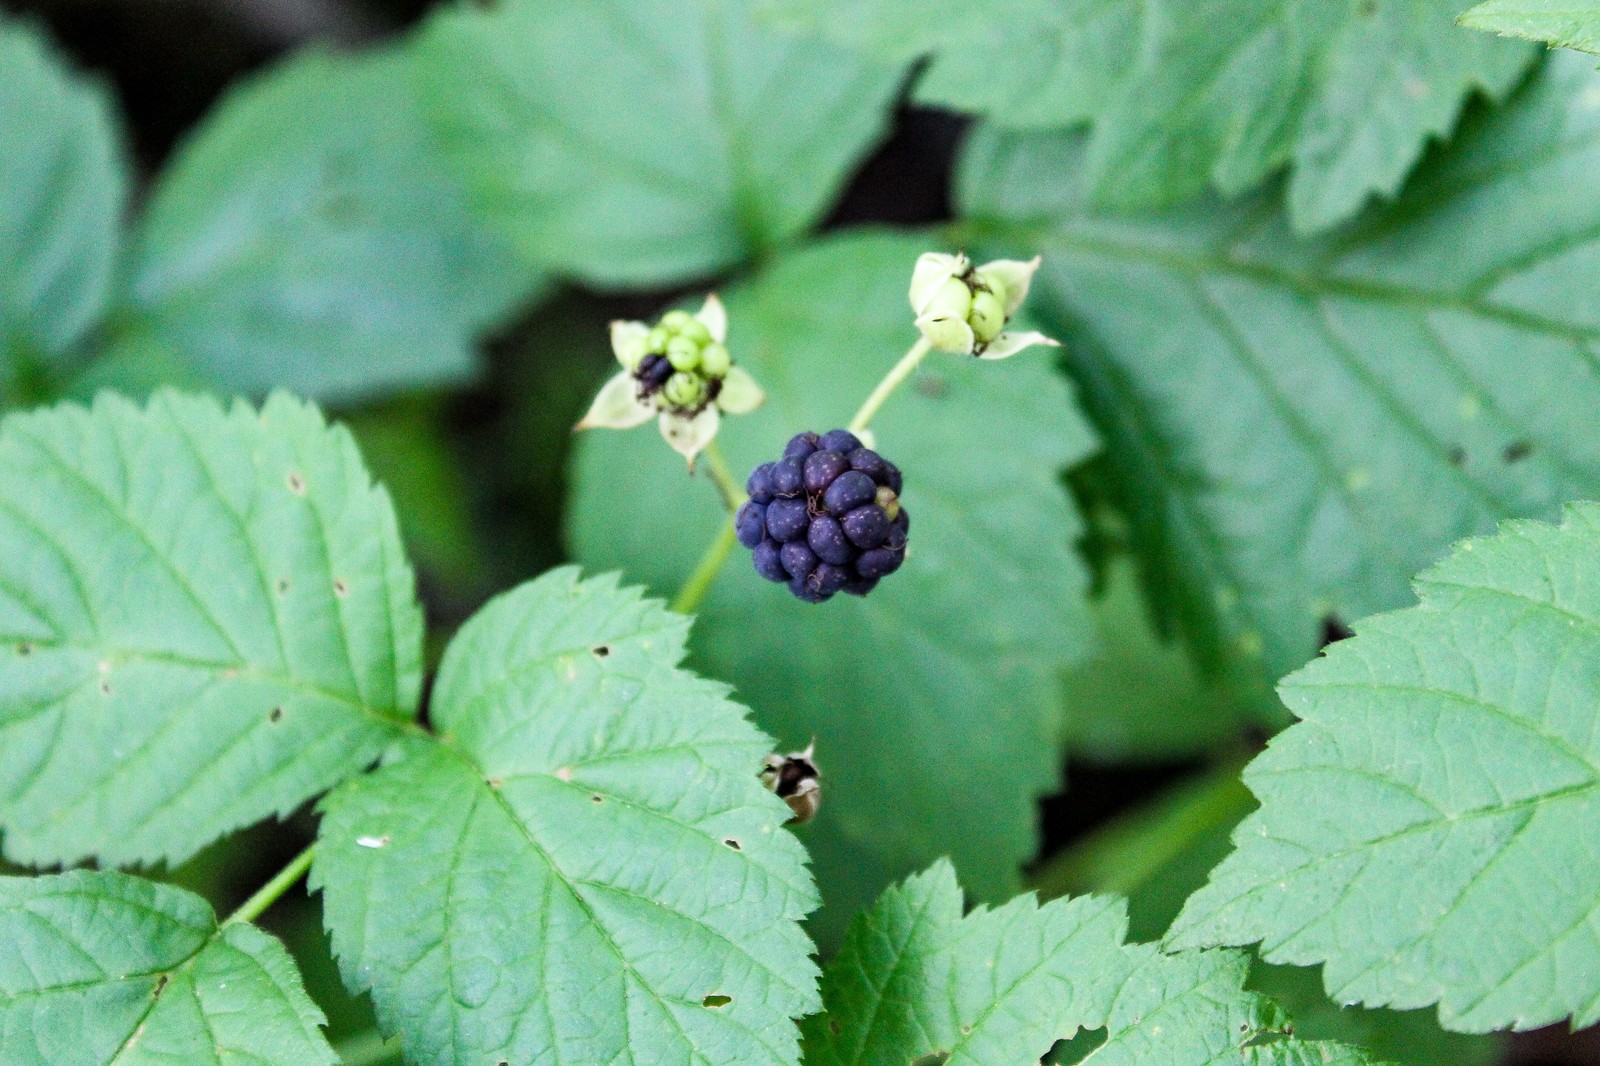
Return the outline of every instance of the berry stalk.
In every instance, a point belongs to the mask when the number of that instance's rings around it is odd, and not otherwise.
[[[228,925],[243,922],[251,922],[267,909],[305,875],[311,864],[316,846],[313,842],[295,856],[286,866],[226,919],[223,924]]]
[[[847,427],[852,433],[859,433],[867,429],[872,419],[896,388],[906,380],[932,349],[931,341],[922,336],[890,370],[862,405]]]
[[[718,536],[711,544],[670,605],[670,609],[680,614],[692,614],[699,608],[716,577],[731,553],[736,541],[734,522],[731,515],[723,524]]]

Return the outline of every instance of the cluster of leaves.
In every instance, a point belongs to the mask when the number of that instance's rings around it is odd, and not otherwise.
[[[1600,81],[1592,61],[1457,28],[1448,2],[849,0],[510,0],[444,11],[384,53],[300,56],[238,87],[154,181],[136,217],[113,107],[29,26],[0,16],[0,406],[182,382],[257,396],[278,385],[336,404],[470,379],[477,340],[562,278],[611,289],[670,285],[764,261],[729,294],[734,350],[772,399],[722,438],[736,466],[749,467],[792,431],[839,425],[911,333],[903,286],[918,251],[958,242],[1047,259],[1029,303],[1065,348],[1069,380],[1042,359],[934,363],[874,424],[906,472],[919,541],[902,574],[868,600],[809,609],[732,567],[714,582],[696,630],[693,666],[736,687],[763,729],[788,742],[819,736],[828,812],[807,835],[827,903],[808,928],[836,956],[818,984],[802,919],[819,904],[801,850],[753,772],[772,745],[721,687],[681,668],[688,623],[613,581],[557,571],[495,600],[449,642],[422,727],[423,627],[393,508],[344,432],[283,395],[258,410],[161,392],[145,407],[110,398],[7,419],[0,439],[0,825],[15,863],[173,864],[222,835],[325,795],[314,874],[343,972],[416,1062],[661,1061],[1014,1064],[1055,1050],[1056,1062],[1368,1062],[1361,1052],[1293,1035],[1278,1008],[1243,986],[1253,942],[1271,962],[1318,964],[1337,1002],[1438,1010],[1443,1026],[1466,1033],[1600,1018],[1596,815],[1600,512],[1583,505],[1470,542],[1420,580],[1421,605],[1371,619],[1281,689],[1299,718],[1245,774],[1262,807],[1158,948],[1129,945],[1115,900],[1010,901],[1038,847],[1035,799],[1057,788],[1062,749],[1110,760],[1210,751],[1287,720],[1271,686],[1354,619],[1407,604],[1411,578],[1460,539],[1600,493],[1600,449],[1582,429],[1599,399]],[[0,880],[0,1046],[25,1062],[333,1061],[291,962],[274,940],[189,894],[117,872]],[[566,524],[574,556],[666,595],[688,574],[722,517],[657,440],[593,434],[575,452]],[[909,85],[915,100],[971,113],[950,229],[809,236]],[[1584,4],[1487,0],[1467,24],[1593,50],[1600,21]],[[1362,1036],[1425,1062],[1439,1032],[1384,1012]],[[1177,900],[1207,864],[1171,863]],[[981,906],[967,917],[948,856]]]

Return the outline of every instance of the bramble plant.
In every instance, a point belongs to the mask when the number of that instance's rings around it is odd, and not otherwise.
[[[442,10],[386,52],[298,56],[238,87],[138,198],[111,101],[30,23],[0,13],[0,834],[0,1066],[697,1064],[704,1066],[1488,1065],[1500,1031],[1600,1023],[1600,511],[1600,316],[1600,76],[1592,56],[1535,51],[1476,29],[1596,51],[1600,5],[1540,2],[1289,5],[1260,0],[944,3],[940,0],[512,0]],[[430,586],[484,571],[432,401],[394,395],[472,379],[479,338],[522,314],[545,376],[520,399],[571,455],[563,502],[571,558],[467,610]],[[813,232],[903,96],[974,116],[959,153],[948,226]],[[1194,774],[1042,858],[1036,800],[1057,788],[1064,752],[1093,765],[1189,757]],[[658,313],[604,323],[572,284],[644,291]],[[277,923],[303,882],[321,909],[311,938]],[[273,818],[305,833],[279,856],[240,835]],[[327,1024],[355,995],[371,1000],[364,1028]],[[323,929],[344,990],[315,967]]]

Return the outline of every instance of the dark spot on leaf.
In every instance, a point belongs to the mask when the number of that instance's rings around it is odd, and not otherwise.
[[[162,994],[169,981],[169,974],[162,973],[158,976],[156,984],[153,991],[153,996],[158,997]]]
[[[337,597],[342,598],[348,594],[348,584],[342,579],[336,579],[333,585],[334,592]]]
[[[1459,445],[1456,445],[1451,447],[1448,453],[1449,462],[1454,466],[1458,467],[1464,467],[1466,462],[1467,456],[1465,448]]]
[[[304,495],[306,489],[306,485],[303,476],[297,471],[290,471],[287,476],[287,484],[290,491],[297,496]]]
[[[918,394],[930,399],[940,399],[947,393],[947,386],[944,379],[936,375],[925,375],[915,379],[913,387]]]
[[[704,1006],[708,1008],[719,1008],[727,1005],[732,1002],[732,998],[726,995],[714,994],[708,994],[702,1001]]]
[[[842,1034],[842,1028],[838,1020],[831,1017],[828,1021],[828,1026],[830,1031],[833,1035],[837,1036]]]
[[[1319,648],[1325,648],[1331,644],[1348,638],[1354,635],[1352,630],[1335,614],[1329,613],[1322,618],[1321,625],[1321,633]]]
[[[736,851],[741,851],[742,847],[739,841],[733,838],[727,838],[722,842],[728,847]]]
[[[593,655],[598,658],[606,658],[611,652],[610,646],[602,644],[595,647],[592,650]]]
[[[1509,443],[1503,451],[1504,461],[1508,464],[1513,464],[1522,461],[1531,455],[1533,451],[1533,444],[1525,440],[1520,440]]]
[[[493,790],[499,790],[503,784],[503,779],[498,777],[490,777],[486,779],[486,784]]]
[[[26,657],[32,654],[33,650],[33,645],[29,642],[24,641],[18,644],[16,648],[16,654],[21,657]]]
[[[99,689],[102,695],[108,697],[112,695],[112,687],[109,681],[102,679],[99,685]]]
[[[596,793],[591,795],[591,802],[598,804],[603,802],[603,798],[600,794]]]
[[[276,584],[276,590],[279,595],[286,595],[290,587],[290,583],[288,578],[280,578]]]
[[[269,721],[274,723],[278,722],[283,718],[284,712],[282,706],[275,706],[270,710],[268,715]]]

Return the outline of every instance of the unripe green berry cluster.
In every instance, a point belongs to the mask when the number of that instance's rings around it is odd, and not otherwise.
[[[731,356],[726,346],[716,340],[703,322],[683,310],[668,311],[648,332],[632,339],[624,357],[638,385],[640,399],[655,397],[660,408],[676,413],[693,415],[715,400],[732,365]]]
[[[942,325],[949,334],[948,343],[940,343],[945,339],[930,332],[930,339],[941,348],[961,348],[963,343],[955,324],[965,321],[980,345],[987,345],[997,338],[1006,324],[1006,288],[1000,279],[982,268],[969,266],[964,274],[949,278],[936,291],[925,313],[937,321],[932,328],[937,333]]]

